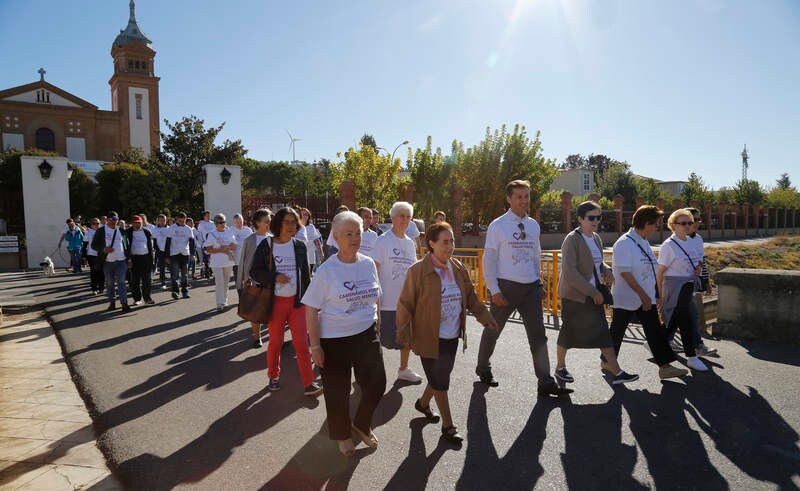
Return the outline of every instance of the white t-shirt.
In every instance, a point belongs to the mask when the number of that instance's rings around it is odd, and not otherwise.
[[[152,232],[156,227],[156,226],[150,223],[149,223],[143,227],[145,228]]]
[[[203,245],[204,248],[207,247],[217,248],[236,243],[235,233],[232,228],[227,227],[221,232],[217,230],[210,231],[206,236],[206,240]],[[235,260],[230,257],[227,253],[212,253],[209,259],[209,266],[213,268],[220,268],[232,266],[236,264]],[[233,250],[232,253],[235,259],[235,253]]]
[[[461,302],[462,295],[459,287],[455,280],[453,269],[451,264],[447,264],[450,271],[450,278],[445,278],[442,282],[442,292],[440,316],[440,322],[439,337],[445,339],[453,339],[459,337],[460,333],[460,317],[462,309]]]
[[[702,264],[702,253],[698,258],[698,252],[697,248],[693,246],[692,241],[687,235],[687,240],[681,240],[674,234],[661,245],[657,264],[667,266],[664,276],[677,277],[695,276],[694,267],[692,267],[692,261],[696,267]],[[679,248],[682,247],[683,251]]]
[[[419,238],[421,234],[414,220],[410,221],[406,231],[406,235],[413,240]]]
[[[105,227],[105,247],[113,247],[114,251],[106,255],[106,262],[113,262],[125,260],[125,256],[122,241],[122,231],[118,228],[112,229],[108,227]],[[113,234],[116,230],[116,235]]]
[[[603,253],[598,247],[593,237],[594,236],[587,236],[581,232],[580,234],[591,251],[595,267],[598,277],[601,277],[601,272],[600,265],[603,260]],[[589,281],[595,287],[597,287],[594,276],[594,273]]]
[[[487,287],[492,295],[500,292],[497,279],[504,279],[522,283],[532,283],[540,280],[540,271],[541,247],[539,238],[540,234],[540,228],[538,222],[526,215],[522,219],[510,210],[495,220],[489,225],[487,232],[484,255],[484,276]],[[521,223],[524,229],[524,239],[520,227]]]
[[[360,253],[374,258],[373,253],[374,248],[376,242],[378,238],[378,234],[371,230],[367,229],[366,231],[362,231],[361,240],[361,244],[359,250]]]
[[[355,335],[365,330],[377,321],[377,302],[382,293],[374,261],[370,258],[358,253],[355,263],[343,263],[335,254],[320,266],[302,300],[305,305],[320,310],[320,338],[337,338]]]
[[[189,249],[189,243],[192,238],[194,238],[194,230],[190,227],[186,225],[180,226],[177,223],[170,227],[167,236],[171,241],[169,255],[183,255],[188,256],[190,252]]]
[[[328,247],[336,248],[334,249],[338,250],[339,248],[338,244],[334,238],[334,236],[332,230],[331,231],[325,243]]]
[[[381,311],[396,311],[397,304],[408,269],[417,261],[415,244],[406,234],[401,238],[397,237],[394,232],[390,230],[377,238],[372,256],[375,262],[379,264],[378,271],[380,283],[383,294],[381,298]]]
[[[692,258],[696,265],[702,264],[702,261],[705,256],[704,249],[704,242],[702,237],[697,232],[694,237],[687,235],[687,242],[689,242],[693,250],[694,251],[687,251]]]
[[[256,234],[256,247],[258,247],[262,241],[268,237],[272,237],[271,236],[268,232],[267,235],[260,235]]]
[[[615,243],[613,247],[613,259],[614,263],[613,272],[615,279],[611,289],[614,300],[612,307],[632,311],[641,307],[642,303],[637,293],[630,287],[622,276],[624,272],[631,273],[635,280],[651,299],[651,305],[656,304],[656,280],[654,272],[658,267],[658,262],[648,241],[638,235],[632,227],[628,233],[621,236]],[[641,248],[637,247],[637,243]]]
[[[157,246],[160,251],[164,251],[168,234],[170,227],[166,226],[161,227],[156,227],[151,230],[151,234],[152,238],[156,241]]]
[[[243,243],[246,238],[253,234],[253,230],[247,226],[243,226],[242,229],[232,228],[237,246],[237,249],[233,252],[236,259],[236,264],[238,264],[240,259]]]
[[[95,234],[96,230],[91,228],[87,228],[84,237],[84,241],[91,244]],[[90,245],[86,250],[87,256],[91,256],[96,257],[98,254],[98,252],[94,250]]]
[[[307,248],[308,258],[309,264],[316,264],[316,246],[314,242],[321,239],[321,235],[320,233],[313,224],[310,224],[305,227],[307,242]]]
[[[291,297],[296,295],[297,282],[296,265],[296,261],[294,249],[294,245],[292,241],[282,244],[278,243],[272,240],[272,251],[277,273],[285,275],[290,279],[289,283],[283,284],[275,282],[275,295],[282,297]]]
[[[131,255],[147,255],[148,253],[147,238],[143,229],[138,231],[132,231],[131,250]]]

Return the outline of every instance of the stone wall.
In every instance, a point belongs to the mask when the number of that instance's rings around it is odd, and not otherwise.
[[[800,344],[800,271],[726,268],[717,273],[717,283],[719,287],[718,324],[713,333],[727,337],[765,340],[784,343]]]

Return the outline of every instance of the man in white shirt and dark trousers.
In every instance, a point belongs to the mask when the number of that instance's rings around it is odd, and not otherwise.
[[[166,291],[166,260],[167,256],[165,248],[167,236],[169,228],[166,224],[166,215],[160,214],[157,218],[156,226],[151,231],[151,235],[153,239],[153,244],[155,256],[155,266],[158,272],[161,289]]]
[[[186,299],[190,297],[188,290],[188,263],[189,255],[195,252],[195,241],[193,229],[186,225],[186,214],[181,212],[176,217],[176,223],[169,230],[166,241],[165,248],[168,255],[168,264],[170,265],[172,288],[172,297],[176,299],[180,298],[178,286],[179,286],[179,277],[182,297]]]
[[[115,298],[115,286],[117,290],[123,312],[131,311],[127,301],[126,273],[127,273],[130,250],[127,234],[117,226],[120,216],[114,211],[110,211],[107,216],[106,225],[97,230],[92,241],[92,248],[98,252],[103,259],[105,282],[109,299],[108,312],[116,309]]]
[[[128,235],[128,239],[131,245],[131,273],[130,286],[135,305],[140,305],[144,303],[151,305],[155,303],[151,297],[151,276],[153,261],[152,238],[151,231],[144,227],[144,222],[140,216],[134,216],[131,221],[131,228],[125,231]]]
[[[493,387],[499,385],[492,374],[490,361],[498,338],[513,311],[518,310],[522,318],[533,359],[535,373],[538,380],[538,394],[543,395],[565,395],[571,393],[571,389],[559,387],[550,373],[550,365],[543,318],[542,299],[542,286],[540,272],[541,248],[539,240],[540,230],[538,223],[527,215],[530,202],[530,182],[516,179],[506,185],[506,200],[510,207],[508,212],[494,220],[488,228],[483,259],[484,280],[492,296],[490,310],[499,327],[498,331],[485,328],[481,337],[476,372],[482,382]]]
[[[215,226],[211,219],[212,211],[207,210],[202,213],[202,220],[197,223],[197,236],[195,240],[200,249],[203,266],[201,270],[201,277],[210,279],[212,276],[212,271],[210,267],[210,256],[205,248],[205,244],[208,234],[215,230]]]

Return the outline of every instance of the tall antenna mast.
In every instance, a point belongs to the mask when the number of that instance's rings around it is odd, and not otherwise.
[[[746,144],[745,144],[743,150],[741,154],[742,160],[742,181],[747,181],[747,172],[749,165],[749,156],[747,151]]]

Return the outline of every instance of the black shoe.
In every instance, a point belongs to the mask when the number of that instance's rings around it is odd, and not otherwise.
[[[122,303],[121,305],[121,309],[123,313],[126,313],[131,311],[131,307],[126,303]]]
[[[555,370],[554,374],[557,379],[565,383],[570,383],[574,382],[574,377],[567,371],[566,367],[562,367]]]
[[[269,380],[268,389],[271,391],[276,391],[280,390],[281,387],[278,379],[271,379]]]
[[[187,299],[191,297],[188,291],[184,291],[182,294],[182,298]]]
[[[617,385],[635,381],[639,379],[639,376],[636,374],[629,374],[623,371],[621,371],[618,375],[614,376],[612,383],[613,385]]]
[[[497,387],[500,383],[494,378],[490,369],[485,369],[481,370],[476,368],[476,373],[479,377],[481,382],[491,387]]]
[[[416,410],[423,414],[430,423],[436,423],[440,421],[440,415],[434,412],[430,407],[430,405],[424,409],[421,404],[419,399],[417,399],[414,406]]]
[[[462,444],[464,439],[462,435],[461,436],[455,426],[450,426],[446,428],[442,428],[442,437],[449,442],[458,445]]]
[[[179,300],[180,296],[178,292],[173,291],[171,295],[172,295],[172,298],[177,300],[178,298]]]
[[[149,298],[145,299],[145,304],[150,305],[154,305],[155,303],[155,302],[152,298]]]
[[[305,387],[304,391],[304,395],[311,397],[317,396],[323,392],[323,387],[313,381],[309,386]]]
[[[261,348],[263,345],[263,343],[261,339],[260,338],[253,341],[253,348],[256,349]]]
[[[547,396],[552,395],[559,396],[571,394],[574,390],[566,388],[562,388],[558,386],[555,382],[550,382],[544,385],[538,387],[538,394],[542,396]]]
[[[116,303],[114,302],[110,302],[109,305],[106,310],[108,311],[112,311],[116,309]]]

